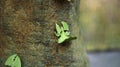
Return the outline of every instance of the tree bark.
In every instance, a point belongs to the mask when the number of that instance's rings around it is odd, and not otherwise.
[[[88,65],[86,55],[86,53],[82,44],[81,36],[80,32],[79,13],[80,0],[74,0],[70,1],[64,0],[0,0],[0,67],[4,67],[4,64],[7,58],[11,55],[15,53],[16,53],[20,56],[22,63],[22,67],[87,67]],[[60,24],[61,21],[65,21],[69,24],[70,28],[71,35],[78,37],[76,38],[78,39],[68,42],[67,42],[60,44],[57,43],[57,38],[54,33],[55,31],[55,25],[56,23]]]

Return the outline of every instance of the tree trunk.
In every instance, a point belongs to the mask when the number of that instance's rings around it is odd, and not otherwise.
[[[87,62],[86,55],[84,48],[81,42],[79,16],[79,12],[80,0],[74,0],[70,1],[64,0],[0,0],[0,67],[4,67],[4,64],[7,58],[11,55],[16,53],[20,56],[22,63],[22,67],[86,67],[88,66]],[[60,24],[61,21],[65,21],[69,24],[70,28],[71,35],[78,37],[76,38],[78,39],[68,42],[67,42],[60,44],[57,43],[57,38],[54,33],[55,31],[55,25],[56,23]]]

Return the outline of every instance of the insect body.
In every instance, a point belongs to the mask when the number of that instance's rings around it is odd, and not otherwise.
[[[62,26],[58,26],[60,25],[56,24],[56,30],[55,34],[58,38],[58,42],[57,40],[58,43],[62,43],[69,40],[76,39],[76,37],[71,37],[70,34],[69,27],[67,23],[63,21],[61,22],[62,24]]]

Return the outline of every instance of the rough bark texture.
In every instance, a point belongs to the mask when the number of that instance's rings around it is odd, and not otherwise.
[[[70,2],[69,2],[66,0],[0,0],[0,67],[4,67],[4,63],[7,58],[11,55],[15,53],[17,53],[20,57],[22,61],[22,67],[87,67],[87,61],[85,53],[84,48],[81,43],[80,31],[79,16],[79,5],[80,1],[78,0],[74,0]],[[55,23],[61,24],[59,23],[62,21],[66,21],[70,25],[71,35],[76,36],[77,36],[77,39],[73,41],[60,44],[59,44],[56,42],[57,38],[54,34],[55,30]]]

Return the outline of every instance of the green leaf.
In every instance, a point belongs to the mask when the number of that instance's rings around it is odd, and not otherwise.
[[[77,39],[77,37],[70,37],[68,38],[63,41],[64,42],[65,42]]]
[[[68,37],[70,38],[65,41],[67,41],[74,40],[78,38],[76,37]]]
[[[59,25],[57,23],[56,26],[56,34],[55,32],[56,36],[60,36],[61,32],[61,29]]]
[[[58,40],[58,43],[63,43],[66,39],[70,39],[69,38],[66,34],[65,36],[65,33],[63,29],[63,27],[61,27],[62,31],[61,36]]]
[[[60,35],[62,36],[58,39],[58,43],[62,43],[67,39],[69,39],[69,37],[64,35]]]
[[[21,67],[21,62],[19,56],[17,56],[15,61],[14,64],[15,62],[14,66],[17,67]]]
[[[15,54],[11,56],[6,60],[5,65],[13,67],[21,67],[21,62],[19,56],[16,55],[18,54]]]
[[[16,54],[15,54],[11,56],[6,60],[5,65],[11,66],[12,64],[13,61],[14,63],[14,58],[18,55]]]
[[[58,37],[61,35],[55,32],[55,35]]]
[[[67,23],[63,21],[61,22],[63,26],[64,31],[65,30],[69,30],[69,27]]]
[[[71,34],[69,33],[71,32],[67,31],[66,30],[65,35],[69,36]]]

